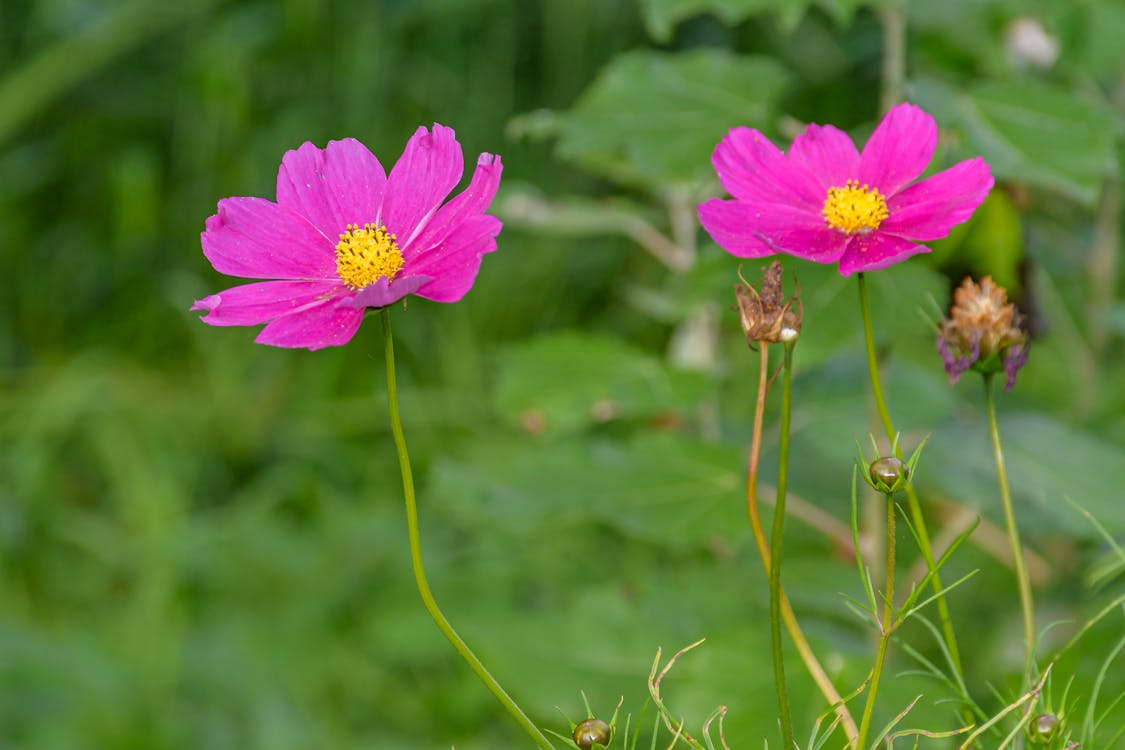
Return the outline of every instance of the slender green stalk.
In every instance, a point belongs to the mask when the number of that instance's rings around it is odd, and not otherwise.
[[[391,428],[398,456],[404,491],[411,561],[418,589],[426,609],[437,626],[457,651],[508,712],[536,743],[543,750],[555,750],[553,746],[491,675],[480,660],[454,630],[439,608],[430,590],[422,562],[417,508],[412,472],[400,418],[395,373],[393,339],[388,308],[382,308],[381,313],[384,337],[387,389]]]
[[[768,575],[770,570],[771,548],[764,531],[757,500],[757,481],[760,456],[762,428],[769,375],[768,357],[769,343],[760,341],[760,357],[759,380],[752,432],[747,479],[746,498],[749,521],[763,567]],[[783,586],[779,585],[781,618],[807,670],[828,704],[833,707],[851,747],[855,747],[858,729],[848,707],[817,658],[802,631]]]
[[[906,60],[906,13],[903,5],[895,2],[884,5],[879,12],[883,28],[883,54],[881,68],[883,84],[879,109],[884,113],[903,100]]]
[[[894,624],[895,532],[895,506],[893,495],[887,493],[885,500],[887,515],[886,525],[887,531],[886,552],[887,550],[886,583],[883,617],[874,667],[859,730],[856,749],[862,750],[868,733],[887,652]]]
[[[1009,542],[1010,543],[1019,591],[1026,647],[1025,676],[1033,660],[1035,647],[1035,632],[1032,595],[1030,583],[1024,559],[1010,493],[997,419],[992,384],[994,374],[986,374],[984,378],[986,409],[988,416],[990,433]]]
[[[775,681],[779,705],[779,719],[782,736],[782,749],[793,750],[796,746],[794,741],[782,652],[781,633],[781,592],[780,577],[788,468],[791,407],[792,353],[794,342],[785,342],[784,347],[783,382],[779,451],[779,464],[777,484],[777,495],[772,530],[769,575],[769,592],[771,635]]]
[[[905,489],[911,521],[917,533],[920,548],[928,568],[932,573],[931,582],[936,595],[936,604],[944,640],[954,667],[960,676],[964,674],[948,607],[943,591],[943,586],[935,566],[935,560],[921,507],[912,483],[907,483]],[[857,274],[861,309],[866,345],[866,351],[873,396],[889,442],[895,446],[896,432],[883,395],[874,344],[865,276],[862,272]],[[902,459],[901,449],[896,446],[896,457]]]

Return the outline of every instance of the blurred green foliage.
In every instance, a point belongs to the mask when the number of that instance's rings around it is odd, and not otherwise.
[[[626,711],[640,710],[653,654],[708,637],[670,676],[664,696],[695,727],[719,702],[728,705],[727,733],[735,747],[752,747],[777,729],[767,650],[765,581],[748,536],[741,491],[757,368],[728,309],[738,264],[697,231],[694,203],[719,192],[707,160],[727,127],[751,124],[783,144],[806,121],[833,122],[863,137],[878,115],[884,3],[762,0],[523,0],[229,1],[6,0],[0,10],[0,748],[484,748],[514,746],[516,731],[423,614],[411,579],[375,329],[370,322],[348,347],[311,354],[255,346],[247,329],[208,329],[187,311],[192,300],[232,283],[209,270],[196,236],[223,195],[270,195],[281,154],[305,141],[358,136],[389,166],[418,124],[453,125],[467,153],[501,152],[507,170],[498,207],[507,225],[472,294],[454,307],[415,301],[395,312],[404,418],[420,481],[424,546],[436,595],[458,628],[541,725],[566,727],[555,707],[579,716],[581,688],[606,715],[624,693]],[[1000,521],[980,394],[971,377],[950,388],[933,347],[933,323],[962,272],[996,273],[1030,314],[1037,337],[1016,389],[999,401],[1012,481],[1026,543],[1037,553],[1039,624],[1060,623],[1043,642],[1048,653],[1122,590],[1121,568],[1105,567],[1108,545],[1066,498],[1089,510],[1118,540],[1125,532],[1125,375],[1120,251],[1125,12],[1121,3],[1061,0],[950,0],[908,6],[906,94],[935,114],[943,133],[933,170],[975,153],[991,161],[999,186],[975,218],[925,256],[870,278],[889,401],[908,450],[932,432],[918,480],[935,529],[953,522],[952,503]],[[796,360],[792,493],[844,520],[855,440],[872,429],[854,284],[828,269],[793,261],[807,314]],[[831,528],[790,521],[785,583],[816,649],[845,691],[867,674],[872,642],[838,594],[859,595],[852,564]],[[974,696],[998,708],[988,686],[1013,697],[1022,654],[1014,580],[983,542],[955,558],[953,575],[983,571],[951,596]],[[1093,628],[1056,668],[1056,685],[1073,673],[1081,712],[1123,625],[1119,612]],[[944,687],[922,676],[895,679],[877,719],[885,721],[922,692],[911,726],[953,727]],[[1011,30],[1026,15],[1059,43],[1058,61],[1036,63]],[[790,666],[797,724],[809,727],[823,706],[795,660]],[[1101,696],[1125,692],[1125,669],[1106,672]],[[922,628],[906,636],[932,658],[937,651]],[[901,650],[892,649],[892,674],[915,666]],[[777,459],[766,442],[765,482]]]

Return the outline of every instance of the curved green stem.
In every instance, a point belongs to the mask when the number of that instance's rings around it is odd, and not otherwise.
[[[893,631],[894,605],[895,551],[895,505],[892,494],[885,497],[887,509],[887,543],[886,586],[883,616],[878,646],[869,689],[862,717],[856,746],[856,750],[862,750],[870,727],[870,723],[891,636]]]
[[[769,577],[770,624],[775,682],[779,705],[779,719],[782,736],[782,749],[793,750],[796,746],[794,741],[783,659],[781,636],[781,593],[780,576],[787,482],[789,450],[789,439],[791,408],[791,383],[793,342],[785,342],[784,347],[783,384],[780,431],[777,494],[771,538]]]
[[[1019,591],[1022,613],[1026,650],[1025,675],[1028,675],[1035,648],[1035,631],[1031,587],[1024,559],[1010,493],[997,419],[992,386],[993,374],[984,375],[985,396],[991,441],[993,449],[1001,498]]]
[[[928,568],[932,573],[931,580],[936,596],[936,603],[944,641],[949,652],[951,661],[958,674],[963,677],[963,670],[947,602],[943,593],[943,585],[935,567],[935,560],[921,507],[912,483],[907,483],[905,489],[911,521],[917,533],[920,548]],[[889,443],[895,445],[896,431],[885,402],[879,377],[866,284],[865,273],[857,273],[861,311],[864,329],[867,357],[873,396]],[[896,456],[902,460],[902,451],[896,446]]]
[[[380,310],[383,327],[388,399],[391,427],[403,482],[411,560],[417,587],[427,611],[437,626],[457,651],[508,712],[541,749],[554,750],[553,746],[491,675],[483,664],[456,632],[440,610],[429,588],[422,561],[417,508],[411,467],[400,418],[395,373],[393,341],[388,308]]]
[[[769,373],[769,342],[760,342],[760,362],[758,388],[755,407],[747,475],[746,499],[749,522],[762,564],[768,576],[772,557],[771,548],[765,534],[758,505],[757,490],[757,481],[761,447],[762,426]],[[779,581],[780,614],[789,635],[809,674],[821,692],[828,705],[833,707],[847,738],[849,748],[854,748],[859,729],[846,703],[837,690],[809,644],[797,620],[784,588]]]

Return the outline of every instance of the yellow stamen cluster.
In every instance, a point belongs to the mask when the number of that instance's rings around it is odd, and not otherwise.
[[[878,190],[867,185],[860,186],[856,180],[848,180],[844,187],[833,187],[829,189],[822,211],[824,218],[831,227],[849,234],[863,234],[877,229],[888,216],[888,211],[885,199]]]
[[[384,277],[391,281],[404,265],[403,256],[397,244],[395,235],[389,234],[383,226],[365,224],[362,228],[355,224],[347,224],[347,231],[339,236],[340,240],[336,247],[336,266],[338,276],[352,289],[361,289]]]

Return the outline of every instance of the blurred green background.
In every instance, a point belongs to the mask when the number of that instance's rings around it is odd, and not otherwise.
[[[980,512],[987,522],[952,565],[951,577],[982,569],[951,597],[974,697],[994,711],[1015,695],[1022,651],[1016,590],[1008,567],[977,378],[950,387],[934,349],[933,324],[963,273],[992,273],[1027,310],[1037,338],[1015,390],[999,399],[1009,467],[1031,565],[1048,655],[1123,590],[1122,567],[1075,501],[1120,540],[1125,532],[1125,306],[1119,301],[1125,4],[1104,0],[950,0],[910,4],[903,36],[894,36],[895,6],[851,0],[336,0],[124,2],[109,0],[3,0],[0,16],[0,748],[232,749],[510,747],[528,744],[425,617],[410,575],[397,470],[387,423],[378,325],[369,320],[349,346],[313,353],[254,346],[250,329],[209,329],[187,310],[194,299],[234,284],[208,268],[197,235],[224,195],[271,196],[281,154],[305,141],[358,136],[389,168],[418,124],[452,125],[467,154],[502,153],[506,175],[495,209],[507,224],[471,295],[452,307],[415,299],[395,316],[404,417],[419,482],[424,546],[434,590],[455,625],[540,724],[565,732],[585,690],[598,714],[640,710],[653,655],[708,637],[669,677],[664,696],[693,728],[723,702],[732,746],[754,747],[777,731],[767,653],[766,584],[749,538],[741,489],[757,368],[729,309],[738,265],[697,230],[694,205],[718,192],[709,153],[728,127],[750,124],[784,144],[808,121],[836,123],[863,139],[877,120],[882,89],[904,70],[903,93],[935,115],[943,132],[933,169],[982,153],[999,180],[991,199],[932,254],[870,277],[889,401],[908,450],[932,432],[918,481],[936,537]],[[787,525],[786,585],[817,651],[845,693],[862,680],[871,663],[872,637],[839,595],[860,596],[846,530],[854,442],[873,430],[854,280],[792,260],[807,311],[796,363],[792,492],[806,504]],[[956,724],[947,693],[896,646],[876,726],[924,692],[908,724],[940,730]],[[1072,674],[1075,723],[1123,630],[1120,611],[1099,622],[1056,667],[1055,696]],[[789,669],[801,737],[824,708],[795,658]],[[1120,657],[1103,674],[1099,712],[1125,690]],[[773,481],[776,421],[768,415],[764,481]],[[931,659],[941,655],[922,627],[903,636]],[[917,563],[903,535],[900,576]],[[902,61],[883,59],[894,38],[906,43]]]

